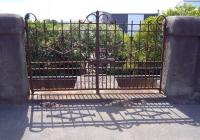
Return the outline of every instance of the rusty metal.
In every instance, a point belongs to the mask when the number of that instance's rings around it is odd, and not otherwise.
[[[161,65],[160,76],[161,74],[160,78],[160,82],[159,89],[161,93],[162,91],[162,81],[163,67],[164,58],[165,56],[164,57],[165,53],[166,44],[167,34],[167,20],[165,16],[161,15],[156,19],[157,24],[158,22],[159,24],[159,20],[160,18],[164,19],[160,21],[162,21],[163,28],[163,32],[162,35],[163,33],[163,38],[161,50]]]
[[[30,13],[26,15],[25,21],[26,25],[26,45],[28,70],[31,92],[49,90],[53,91],[58,90],[95,90],[97,94],[100,94],[100,90],[130,90],[153,89],[161,90],[163,60],[166,36],[166,27],[165,22],[162,30],[162,24],[158,20],[154,23],[143,24],[142,22],[138,23],[134,23],[134,21],[127,23],[108,22],[108,17],[105,24],[101,19],[105,15],[98,11],[89,15],[88,15],[84,21],[72,22],[74,21],[67,22],[61,21],[61,22],[45,20],[39,22],[35,16],[35,20],[29,20]],[[88,18],[92,16],[93,17],[93,21]],[[165,18],[166,17],[159,17],[158,19]],[[123,29],[127,26],[127,31]],[[144,36],[148,36],[145,39]]]
[[[99,11],[97,11],[96,14],[96,45],[95,49],[96,47],[95,51],[96,63],[95,65],[96,69],[95,67],[96,71],[95,70],[96,73],[96,93],[99,94],[99,64],[100,60],[99,62],[100,58],[100,54],[99,41]]]
[[[32,71],[31,56],[31,49],[29,39],[29,28],[28,21],[30,17],[31,14],[34,18],[34,21],[38,20],[37,19],[35,15],[31,13],[27,13],[25,16],[25,25],[26,39],[26,48],[27,58],[28,72],[30,79],[29,81],[30,85],[31,94],[35,93],[34,92],[33,85],[32,75]]]

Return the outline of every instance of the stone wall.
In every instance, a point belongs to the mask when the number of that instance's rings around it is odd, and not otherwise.
[[[168,97],[174,97],[181,96],[192,98],[197,95],[199,96],[200,86],[200,18],[198,17],[183,17],[181,16],[177,17],[173,17],[173,16],[167,18],[166,34],[165,53],[163,72],[162,88],[165,93],[166,93]]]
[[[13,101],[17,101],[26,100],[29,94],[29,89],[27,76],[26,65],[25,51],[24,32],[24,22],[23,18],[17,15],[11,14],[0,14],[0,101],[4,101],[6,100]]]

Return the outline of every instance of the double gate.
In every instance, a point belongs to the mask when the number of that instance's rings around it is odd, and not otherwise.
[[[69,22],[63,21],[59,22],[54,20],[49,20],[39,21],[34,14],[29,13],[25,16],[26,30],[26,43],[27,63],[30,85],[32,93],[35,91],[52,90],[95,90],[98,95],[101,90],[131,90],[152,89],[156,89],[160,90],[162,78],[162,62],[163,58],[165,34],[163,30],[162,17],[160,17],[153,22],[136,23],[132,21],[129,23],[119,23],[113,20],[105,13],[98,11],[87,16],[86,20],[75,22],[70,20]],[[34,21],[29,19],[30,15],[34,17]]]

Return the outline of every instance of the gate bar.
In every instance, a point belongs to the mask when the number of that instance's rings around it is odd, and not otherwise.
[[[31,48],[29,40],[29,28],[28,21],[30,17],[31,14],[35,19],[35,23],[37,19],[35,15],[31,13],[27,13],[25,16],[24,21],[25,19],[25,28],[26,36],[26,40],[27,50],[28,48],[27,54],[28,58],[27,59],[28,69],[28,73],[30,77],[30,81],[29,79],[31,93],[33,96],[34,92],[33,85],[32,74],[32,70],[31,55]]]
[[[96,73],[96,94],[100,95],[99,94],[99,62],[100,56],[99,55],[100,51],[99,46],[99,11],[96,11],[96,45],[95,49],[96,63],[96,69],[95,67]]]

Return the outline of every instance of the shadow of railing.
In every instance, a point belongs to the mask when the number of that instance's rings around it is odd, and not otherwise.
[[[36,132],[40,132],[46,128],[69,127],[75,128],[76,127],[91,127],[89,126],[98,127],[103,127],[107,129],[123,131],[124,129],[128,129],[138,125],[147,124],[160,124],[164,123],[171,124],[187,124],[196,126],[200,126],[200,118],[194,114],[191,114],[191,112],[184,113],[184,110],[178,109],[182,106],[173,105],[168,102],[164,101],[156,102],[149,102],[146,100],[142,100],[138,102],[130,100],[116,100],[108,101],[110,100],[93,101],[95,100],[80,101],[70,100],[72,101],[64,102],[40,101],[37,103],[32,103],[31,109],[30,126],[30,130]],[[195,110],[192,111],[195,112]]]
[[[115,100],[124,99],[128,100],[137,99],[165,99],[166,97],[167,96],[157,90],[151,90],[153,91],[148,90],[138,91],[139,90],[131,91],[111,91],[100,93],[101,94],[92,93],[92,91],[87,91],[87,90],[85,91],[67,91],[69,92],[63,91],[57,91],[59,92],[51,91],[52,92],[44,91],[38,92],[35,94],[30,96],[32,100],[39,101],[37,100],[49,101],[47,100],[56,101],[60,100],[58,101],[65,100],[63,101],[70,100],[93,100],[91,99],[98,100],[98,99],[103,100],[110,99]]]

